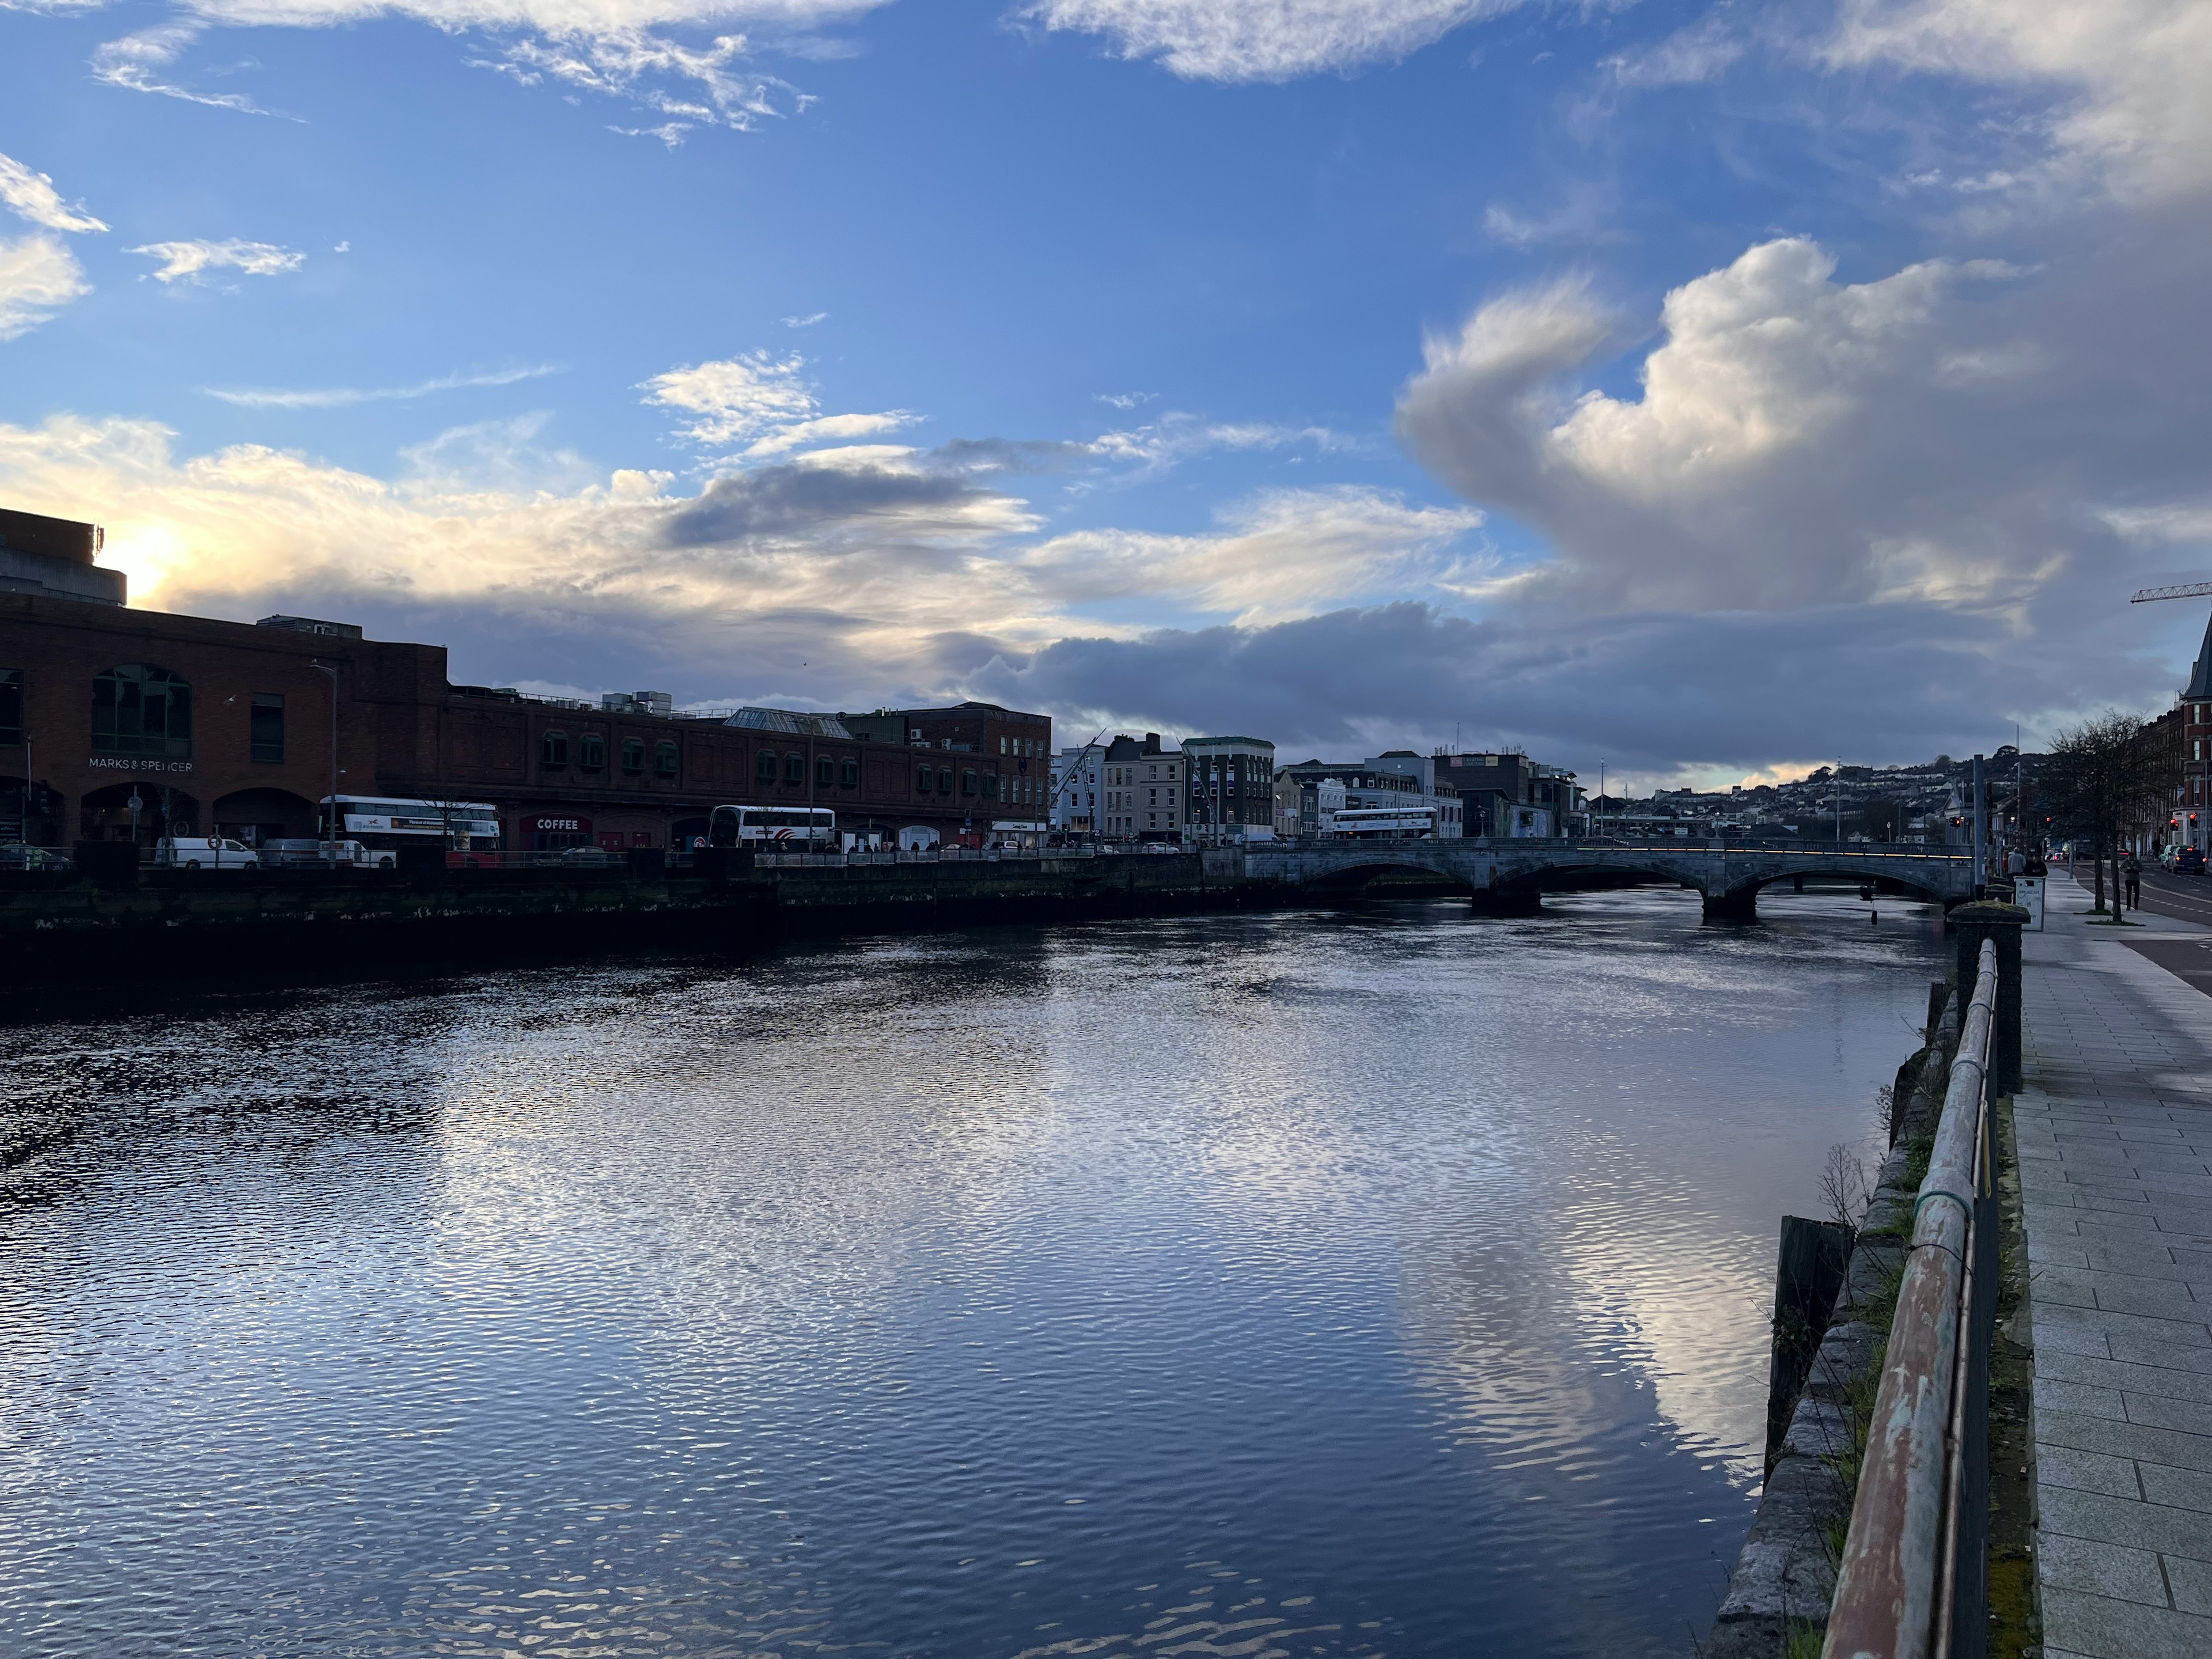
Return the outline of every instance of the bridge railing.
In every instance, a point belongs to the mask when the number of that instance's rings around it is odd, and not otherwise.
[[[1988,1505],[1988,1376],[1997,1285],[1997,1217],[1991,1176],[1987,1080],[1998,979],[1996,945],[1984,940],[1940,1119],[1931,1162],[1916,1202],[1911,1242],[1874,1407],[1868,1420],[1862,1468],[1822,1652],[1824,1659],[1917,1659],[1980,1654],[1984,1650]]]

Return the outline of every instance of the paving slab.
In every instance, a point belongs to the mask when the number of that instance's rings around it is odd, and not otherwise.
[[[2050,890],[2045,930],[2024,940],[2024,1087],[2014,1101],[2031,1274],[2039,1516],[2038,1569],[2048,1656],[2173,1655],[2212,1659],[2212,930],[2183,920],[2143,915],[2141,931],[2091,925],[2088,893],[2061,879]]]

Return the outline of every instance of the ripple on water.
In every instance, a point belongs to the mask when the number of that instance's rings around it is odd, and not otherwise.
[[[846,942],[732,966],[652,961],[266,994],[209,994],[0,1027],[0,1158],[41,1146],[0,1181],[0,1646],[15,1654],[807,1655],[849,1649],[923,1656],[1671,1652],[1709,1618],[1756,1482],[1774,1218],[1808,1208],[1826,1147],[1869,1133],[1871,1092],[1902,1054],[1934,952],[1923,924],[1853,931],[1858,907],[1817,898],[1770,905],[1762,928],[1699,928],[1693,896],[1580,896],[1510,924],[1443,905]]]

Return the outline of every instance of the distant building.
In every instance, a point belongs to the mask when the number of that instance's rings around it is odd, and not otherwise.
[[[1439,838],[1456,838],[1464,834],[1464,806],[1453,786],[1437,778],[1433,759],[1407,750],[1396,750],[1355,763],[1332,763],[1312,760],[1279,769],[1275,783],[1277,834],[1285,836],[1335,834],[1334,815],[1340,811],[1402,806],[1413,810],[1433,810]]]
[[[127,582],[124,573],[96,566],[94,561],[104,547],[104,531],[97,526],[9,509],[0,509],[0,592],[25,593],[117,606],[126,603]]]
[[[1148,732],[1141,740],[1122,734],[1104,745],[1099,762],[1101,782],[1097,833],[1110,839],[1170,842],[1182,841],[1183,819],[1182,789],[1186,762],[1182,754],[1164,746],[1158,733]]]
[[[1065,750],[1049,759],[1048,820],[1054,830],[1065,836],[1090,836],[1100,835],[1101,799],[1107,744],[1097,742]]]
[[[2177,740],[2181,772],[2175,817],[2179,820],[2176,830],[2185,844],[2202,849],[2212,845],[2212,624],[2208,624],[2205,638],[2188,681],[2179,694],[2178,704],[2183,716]]]
[[[1182,792],[1186,761],[1182,754],[1164,745],[1158,733],[1147,732],[1141,741],[1118,735],[1108,747],[1103,760],[1105,835],[1145,841],[1180,842],[1183,836],[1184,814]]]
[[[1519,751],[1484,751],[1474,753],[1441,752],[1432,757],[1437,777],[1453,785],[1463,804],[1468,834],[1505,837],[1565,836],[1572,833],[1585,805],[1572,771],[1536,762]]]
[[[1186,781],[1184,814],[1187,836],[1200,841],[1273,839],[1274,817],[1274,745],[1270,742],[1242,735],[1186,738],[1182,746]]]

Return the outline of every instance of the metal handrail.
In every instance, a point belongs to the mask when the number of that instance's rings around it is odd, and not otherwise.
[[[1997,983],[1996,946],[1983,942],[1974,993],[1962,1024],[1927,1176],[1919,1188],[1910,1247],[1878,1389],[1822,1652],[1823,1659],[1917,1659],[1949,1652],[1959,1549],[1968,1360],[1963,1339],[1972,1313],[1976,1209],[1990,1173],[1985,1156],[1985,1085]]]

